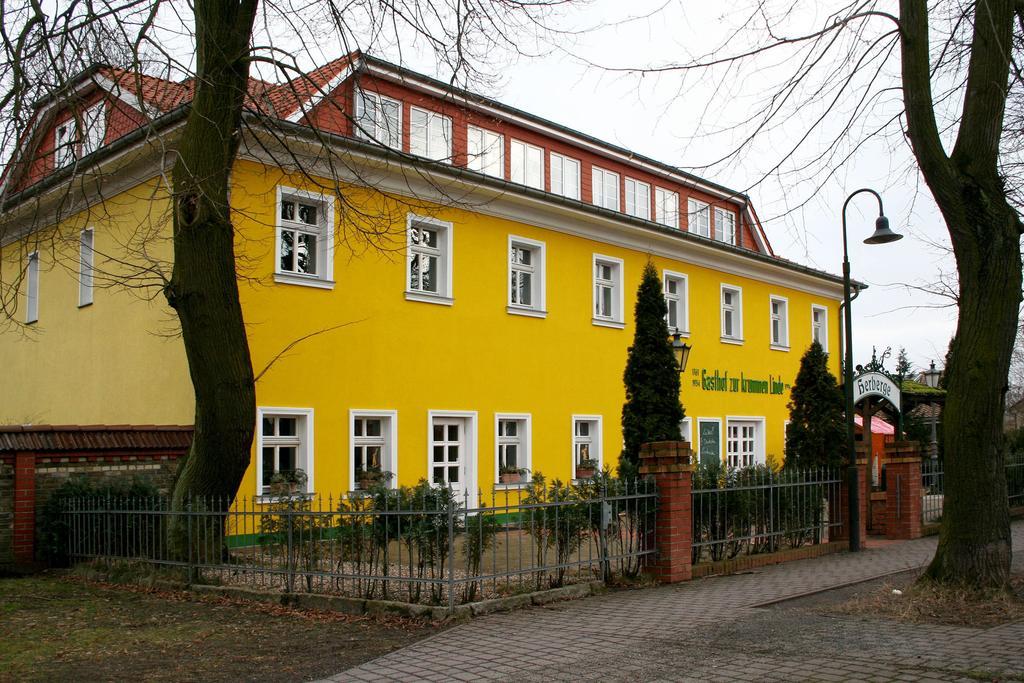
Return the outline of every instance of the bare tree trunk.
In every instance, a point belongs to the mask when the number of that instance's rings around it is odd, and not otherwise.
[[[1008,584],[1011,552],[1002,424],[1010,361],[1016,333],[1021,291],[1020,219],[1008,202],[997,165],[1007,91],[1014,11],[1012,0],[992,0],[974,5],[973,37],[963,113],[953,153],[946,156],[935,120],[929,69],[927,9],[925,0],[900,0],[903,85],[909,137],[924,176],[946,221],[956,259],[960,285],[959,318],[947,370],[947,399],[943,421],[945,453],[945,498],[939,546],[925,577],[947,583],[1000,588]]]
[[[236,281],[234,241],[228,198],[229,180],[238,145],[240,124],[249,73],[248,49],[258,0],[195,0],[197,59],[195,91],[172,176],[174,196],[174,265],[171,280],[164,294],[178,315],[195,395],[195,429],[193,442],[179,471],[173,495],[174,508],[180,511],[191,496],[215,497],[228,505],[233,499],[249,462],[255,417],[254,378]]]

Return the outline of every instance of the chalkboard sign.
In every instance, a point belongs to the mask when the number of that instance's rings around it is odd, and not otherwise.
[[[699,458],[700,462],[721,462],[721,450],[720,423],[716,421],[699,421]]]

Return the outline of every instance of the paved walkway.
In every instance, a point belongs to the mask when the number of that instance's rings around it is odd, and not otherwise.
[[[990,629],[909,625],[879,620],[828,617],[783,609],[759,609],[758,605],[923,566],[933,557],[936,536],[867,550],[859,554],[844,553],[769,567],[745,574],[699,580],[670,586],[611,593],[587,599],[479,618],[330,678],[334,681],[403,680],[823,680],[962,680],[966,677],[1011,671],[1024,680],[1024,622]],[[1012,526],[1014,548],[1024,548],[1024,521]]]

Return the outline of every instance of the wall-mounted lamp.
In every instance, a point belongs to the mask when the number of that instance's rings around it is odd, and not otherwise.
[[[691,345],[682,340],[680,333],[677,331],[672,334],[672,348],[681,373],[685,372],[690,352],[692,349]]]

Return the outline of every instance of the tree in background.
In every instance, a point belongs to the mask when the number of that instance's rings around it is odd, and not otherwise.
[[[645,442],[681,439],[680,424],[686,414],[679,398],[681,386],[679,366],[672,350],[666,319],[667,308],[657,270],[652,263],[648,261],[643,272],[635,306],[635,332],[633,344],[629,349],[624,376],[626,398],[622,413],[622,424],[624,447],[620,456],[619,475],[628,477],[637,473],[640,446]]]
[[[820,467],[839,467],[845,454],[844,400],[836,379],[827,368],[828,355],[818,342],[814,342],[804,355],[793,387],[789,404],[790,422],[787,428],[784,467],[788,469],[800,469]]]

